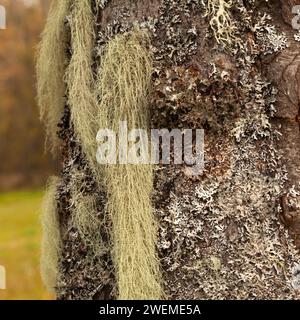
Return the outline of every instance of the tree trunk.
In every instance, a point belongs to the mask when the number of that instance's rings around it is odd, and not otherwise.
[[[157,226],[156,252],[159,259],[161,298],[172,299],[293,299],[300,297],[299,259],[300,239],[299,187],[300,173],[298,166],[300,159],[299,107],[300,103],[300,44],[294,36],[297,32],[292,26],[294,0],[249,1],[235,0],[230,6],[226,0],[92,0],[86,1],[92,9],[94,37],[92,54],[93,64],[84,67],[92,69],[94,80],[102,75],[97,73],[107,47],[117,37],[138,28],[146,30],[150,36],[150,50],[153,56],[153,70],[150,94],[148,98],[151,117],[151,128],[205,129],[205,166],[202,174],[191,176],[191,165],[160,164],[155,166],[151,199],[153,213]],[[59,127],[63,164],[56,196],[61,238],[61,250],[58,256],[58,277],[55,289],[58,299],[117,299],[121,290],[118,271],[119,266],[115,256],[113,235],[114,221],[107,212],[107,202],[111,196],[107,190],[105,181],[96,177],[73,117],[75,108],[69,100],[71,79],[66,85],[66,101]],[[90,211],[90,228],[80,229],[75,223],[80,204],[82,200],[93,201],[95,210]],[[77,21],[71,13],[65,21],[65,31],[68,37],[67,56],[69,64],[76,53],[74,33]],[[106,221],[100,229],[93,229],[93,221]],[[100,238],[105,251],[94,250]],[[68,10],[76,10],[75,3]],[[80,190],[80,198],[73,190]],[[131,247],[140,245],[137,240]]]

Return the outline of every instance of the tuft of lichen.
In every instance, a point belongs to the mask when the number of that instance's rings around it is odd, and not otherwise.
[[[53,1],[49,13],[46,25],[42,35],[42,39],[39,45],[38,50],[36,70],[37,76],[37,99],[40,110],[40,119],[44,122],[46,130],[46,141],[51,150],[54,154],[58,145],[57,132],[57,125],[62,115],[65,102],[65,89],[64,77],[67,61],[67,43],[68,33],[65,24],[66,18],[69,12],[70,2],[68,0],[64,1]]]
[[[55,294],[58,280],[60,276],[59,262],[61,258],[61,245],[62,247],[57,204],[56,197],[57,193],[57,189],[59,184],[59,180],[56,176],[49,179],[47,189],[43,201],[43,206],[42,210],[41,223],[43,232],[41,250],[41,277],[45,285],[49,292]]]
[[[300,30],[298,33],[294,34],[294,38],[296,41],[300,42]]]
[[[239,39],[236,37],[237,27],[236,22],[232,16],[230,9],[234,6],[234,1],[230,0],[201,0],[203,5],[205,8],[205,14],[209,19],[209,24],[213,32],[215,38],[217,42],[225,47],[229,46],[229,47],[233,45],[233,42],[235,42]]]
[[[259,18],[253,29],[257,40],[257,44],[261,47],[261,51],[263,55],[266,55],[279,52],[284,49],[288,47],[287,35],[283,32],[279,32],[274,25],[270,24],[271,16],[266,14],[262,14]]]
[[[118,282],[119,298],[123,300],[150,299],[158,299],[162,297],[160,282],[160,272],[156,249],[156,241],[157,227],[151,204],[150,197],[153,187],[153,167],[149,164],[142,164],[136,165],[124,163],[119,157],[119,163],[115,164],[94,165],[99,167],[99,173],[98,181],[103,181],[107,191],[107,205],[108,213],[112,220],[112,247],[116,276]],[[149,36],[147,32],[136,28],[131,31],[117,36],[108,42],[101,62],[97,84],[97,90],[99,97],[99,111],[96,117],[99,129],[110,129],[117,133],[121,121],[125,121],[130,130],[138,128],[146,130],[150,129],[150,116],[148,100],[153,66],[153,59],[149,47]]]

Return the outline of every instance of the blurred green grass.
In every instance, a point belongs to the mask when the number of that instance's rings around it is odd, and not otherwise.
[[[20,192],[13,192],[0,194],[0,264],[6,268],[6,290],[0,290],[0,300],[16,300],[21,299],[30,300],[51,299],[51,297],[47,292],[43,286],[40,276],[39,265],[41,232],[39,216],[40,217],[41,204],[43,193],[40,191],[22,191]]]

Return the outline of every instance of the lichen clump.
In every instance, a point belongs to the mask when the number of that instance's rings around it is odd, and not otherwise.
[[[202,0],[203,5],[205,8],[205,16],[209,16],[209,22],[210,26],[213,31],[214,36],[217,42],[225,46],[232,46],[233,42],[237,41],[237,37],[235,35],[237,31],[237,27],[234,19],[232,18],[230,10],[234,5],[233,0],[208,0],[206,1]]]
[[[112,242],[114,259],[119,291],[119,299],[159,299],[162,295],[160,283],[159,265],[156,250],[156,241],[157,228],[150,200],[150,196],[153,189],[153,170],[150,164],[135,165],[118,163],[105,165],[101,169],[103,182],[107,186],[108,200],[107,207],[113,223]],[[149,48],[149,39],[147,33],[139,30],[135,30],[118,36],[109,42],[104,53],[99,71],[99,80],[97,84],[97,90],[100,102],[99,108],[100,112],[98,117],[99,129],[111,129],[117,132],[121,121],[126,121],[129,130],[136,128],[149,130],[150,124],[150,117],[148,99],[152,70],[152,57]]]
[[[41,251],[41,276],[44,283],[47,288],[51,293],[55,293],[58,281],[59,273],[59,261],[61,257],[61,239],[59,223],[59,219],[56,199],[59,180],[57,177],[52,177],[48,183],[48,187],[44,196],[41,221],[43,232]]]
[[[67,63],[67,31],[65,27],[66,17],[69,10],[70,3],[69,0],[61,1],[55,0],[52,3],[45,28],[42,35],[42,39],[38,49],[39,51],[37,61],[37,98],[40,109],[40,116],[46,127],[47,139],[49,145],[54,153],[58,143],[57,130],[57,125],[62,116],[65,103],[65,89],[64,76]]]

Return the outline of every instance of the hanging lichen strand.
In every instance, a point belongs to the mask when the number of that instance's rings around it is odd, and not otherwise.
[[[152,166],[148,164],[131,165],[116,164],[118,165],[104,165],[103,170],[103,175],[108,194],[108,210],[111,215],[113,224],[113,253],[119,290],[119,299],[159,299],[162,295],[160,284],[159,264],[156,252],[156,237],[157,229],[150,200],[153,184]],[[127,121],[128,129],[149,129],[150,123],[150,118],[148,102],[148,96],[152,71],[152,57],[149,50],[149,39],[147,33],[137,30],[118,36],[109,42],[104,53],[99,71],[99,78],[97,86],[100,101],[98,122],[100,128],[108,128],[118,132],[120,121]]]
[[[61,254],[61,243],[60,230],[57,212],[57,207],[56,194],[59,181],[58,177],[52,177],[49,181],[47,189],[44,196],[41,221],[43,232],[41,251],[41,276],[44,283],[47,288],[51,293],[55,294],[59,272],[58,264]]]
[[[153,182],[152,175],[152,167],[148,165],[115,165],[101,166],[97,163],[96,154],[97,147],[96,142],[97,129],[104,128],[118,129],[119,121],[125,120],[131,128],[149,129],[149,113],[147,100],[152,70],[152,58],[147,47],[149,40],[146,33],[136,30],[112,40],[109,43],[102,59],[96,89],[94,85],[92,66],[93,42],[93,15],[89,1],[76,1],[73,5],[69,21],[71,32],[72,56],[66,77],[69,91],[69,101],[74,129],[80,141],[96,179],[100,184],[104,179],[104,185],[107,189],[108,197],[107,207],[112,220],[112,247],[120,299],[155,299],[161,297],[158,261],[156,254],[156,228],[150,201]],[[75,221],[80,222],[78,230],[87,229],[81,222],[90,223],[90,219],[80,215],[89,215],[94,213],[87,210],[77,211]],[[99,243],[95,243],[94,248],[100,248]],[[81,201],[79,196],[76,201]]]
[[[97,111],[97,104],[94,92],[94,80],[92,67],[93,59],[94,37],[94,18],[91,6],[91,1],[87,0],[75,0],[72,5],[69,21],[71,36],[71,46],[72,54],[70,62],[66,72],[66,79],[68,90],[68,100],[71,110],[71,119],[74,126],[75,133],[79,138],[82,148],[86,155],[91,166],[96,174],[97,170],[95,163],[96,145],[96,138],[97,129],[93,120]]]
[[[70,112],[72,127],[71,139],[75,139],[79,148],[70,145],[70,150],[71,158],[76,153],[74,162],[71,171],[71,179],[68,184],[70,191],[71,203],[70,210],[72,215],[69,222],[70,228],[78,233],[82,242],[86,247],[89,252],[85,256],[84,260],[87,268],[94,268],[100,276],[105,276],[105,270],[109,269],[106,264],[109,259],[111,248],[110,237],[104,236],[107,240],[103,241],[103,230],[107,228],[107,219],[104,215],[104,210],[99,210],[100,195],[102,190],[103,183],[99,165],[97,164],[96,157],[97,144],[96,143],[97,127],[96,123],[97,113],[101,111],[96,101],[94,74],[92,68],[93,60],[94,38],[94,16],[91,7],[91,1],[85,0],[73,1],[68,21],[71,35],[71,48],[72,54],[69,65],[66,72],[66,79],[68,91],[68,103],[70,107]],[[96,191],[87,193],[85,187],[81,184],[85,182],[86,178],[85,167],[88,167],[89,174],[94,176],[90,178],[96,183]],[[98,267],[95,266],[94,260],[98,261]],[[77,168],[78,159],[80,163]],[[73,149],[78,149],[75,153]],[[111,229],[106,231],[110,233]],[[66,277],[63,282],[67,281]]]
[[[41,118],[45,124],[48,143],[53,153],[58,140],[57,135],[57,125],[62,115],[65,103],[65,92],[64,77],[67,60],[66,54],[67,48],[67,33],[65,29],[65,22],[69,7],[69,0],[56,0],[52,2],[45,29],[43,33],[41,42],[39,46],[39,51],[37,61],[37,97],[40,110],[40,114]]]

